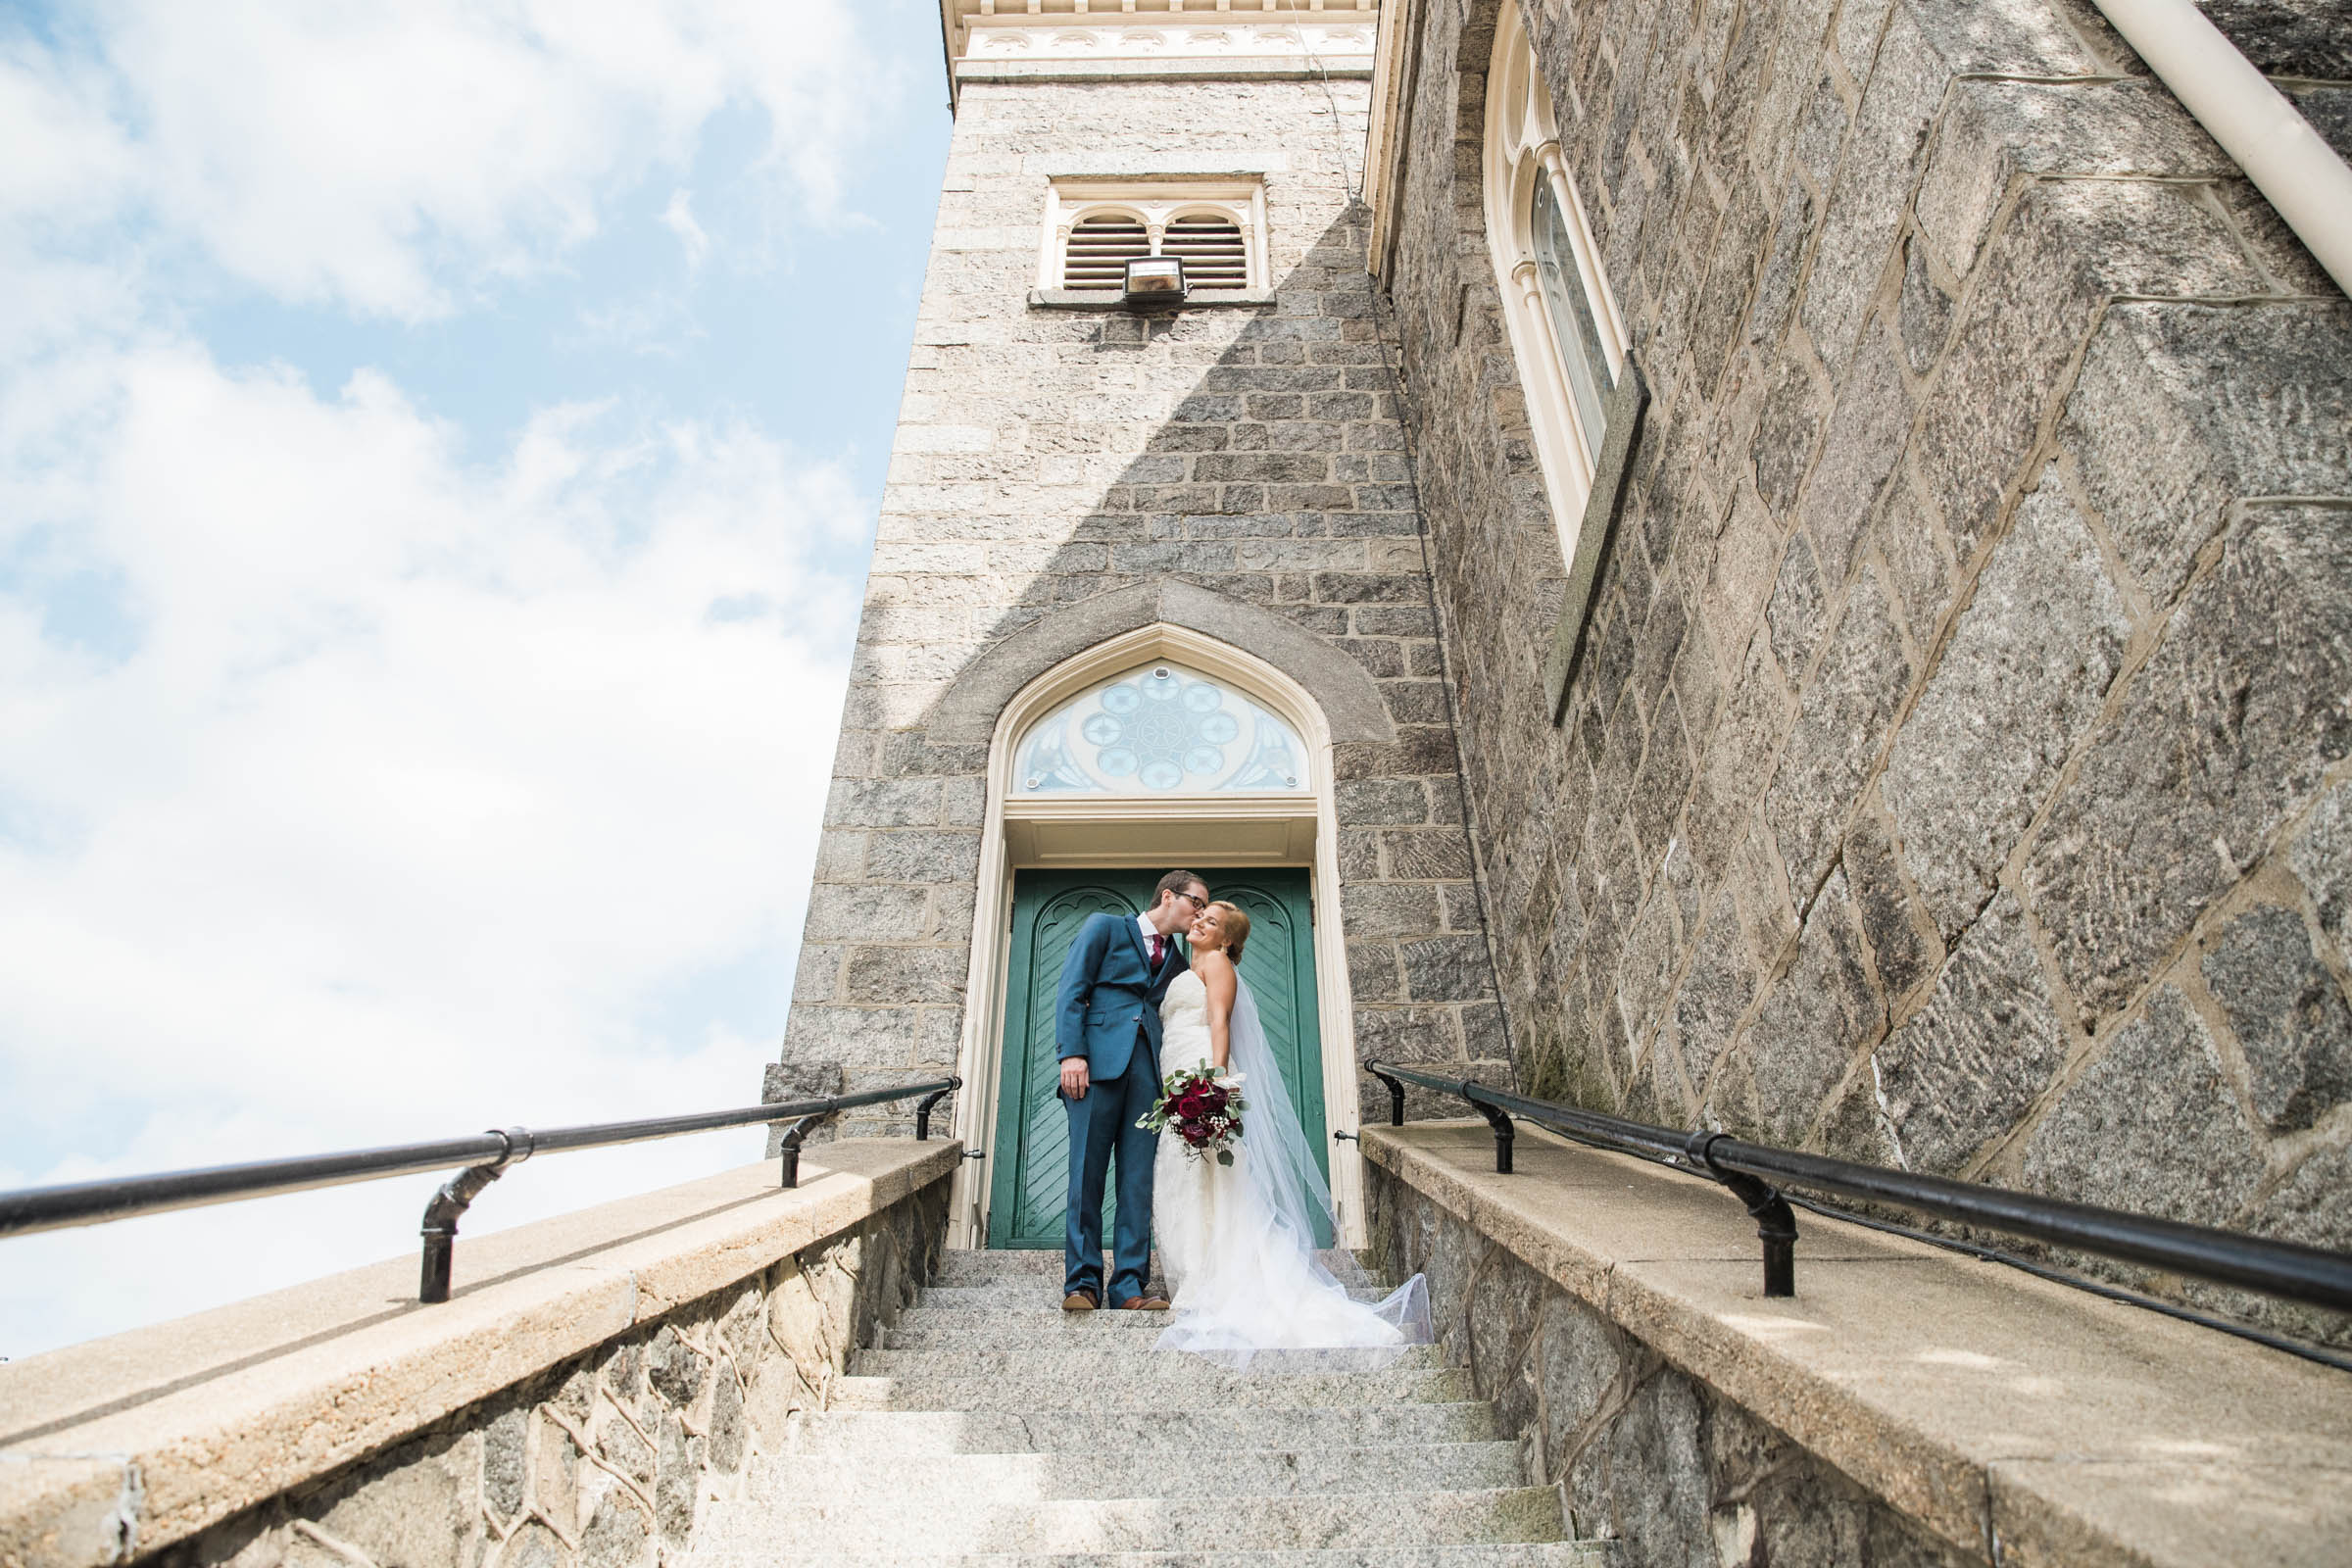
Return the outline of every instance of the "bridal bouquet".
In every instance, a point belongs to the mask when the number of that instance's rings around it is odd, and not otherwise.
[[[1241,1136],[1246,1102],[1240,1091],[1244,1075],[1231,1072],[1220,1073],[1205,1065],[1170,1072],[1163,1080],[1163,1093],[1149,1114],[1139,1121],[1138,1127],[1154,1132],[1168,1131],[1183,1140],[1188,1154],[1197,1158],[1213,1154],[1220,1165],[1233,1165],[1232,1143]]]

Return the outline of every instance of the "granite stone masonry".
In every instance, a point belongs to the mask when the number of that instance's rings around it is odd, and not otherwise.
[[[1553,725],[1534,651],[1549,646],[1565,567],[1484,227],[1485,90],[1500,0],[1419,0],[1396,19],[1412,85],[1399,95],[1374,262],[1399,323],[1407,412],[1502,1002],[1522,1087],[1608,1109],[2340,1246],[2315,1196],[2352,1150],[2344,807],[2352,776],[2352,309],[2198,126],[2083,0],[1633,0],[1522,8],[1607,287],[1653,396],[1562,722]],[[2342,76],[2340,6],[2212,3],[2216,20],[2312,106]],[[2297,1331],[2347,1340],[2352,1325],[2297,1315]]]
[[[1068,81],[964,80],[850,685],[786,1039],[764,1089],[770,1098],[866,1088],[955,1069],[963,1038],[991,735],[1005,699],[1063,658],[1154,619],[1198,628],[1284,667],[1333,710],[1341,687],[1367,695],[1334,751],[1339,907],[1361,1050],[1503,1074],[1508,1068],[1476,888],[1393,363],[1364,261],[1363,211],[1355,202],[1368,95],[1362,79]],[[1051,178],[1189,174],[1263,178],[1270,282],[1267,303],[1146,316],[1031,303]]]
[[[973,930],[1022,860],[997,829],[989,767],[1006,704],[1065,661],[1153,623],[1188,627],[1274,663],[1322,703],[1335,738],[1319,984],[1359,1055],[1444,1064],[1595,1107],[2318,1242],[2337,1234],[2317,1195],[2352,1155],[2352,308],[2219,147],[2082,0],[1390,0],[1340,62],[1145,60],[1237,36],[1138,3],[1114,62],[1017,61],[1015,38],[1112,37],[1073,7],[1010,19],[956,0],[949,32],[957,115],[773,1098],[861,1088],[960,1068],[984,1086],[1003,1007],[999,933]],[[1542,413],[1488,237],[1488,74],[1505,5],[1523,23],[1604,296],[1650,394],[1562,707],[1544,684],[1569,580]],[[1040,288],[1049,192],[1067,179],[1262,181],[1266,287],[1213,307],[1138,316]],[[2351,99],[2334,2],[2212,0],[2214,20],[2326,129]],[[2352,1324],[2295,1314],[2296,1331],[2352,1342]],[[957,1125],[985,1140],[995,1107],[970,1104]]]

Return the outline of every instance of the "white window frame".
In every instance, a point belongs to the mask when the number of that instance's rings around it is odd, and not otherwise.
[[[1537,451],[1566,562],[1572,562],[1601,442],[1599,431],[1587,431],[1578,416],[1563,355],[1583,348],[1559,342],[1544,299],[1531,226],[1539,181],[1548,181],[1568,231],[1572,251],[1612,383],[1622,375],[1626,339],[1625,328],[1609,291],[1577,187],[1565,164],[1549,97],[1514,0],[1504,0],[1487,82],[1484,165],[1486,224],[1511,345],[1527,397]]]
[[[1042,227],[1037,287],[1043,290],[1062,290],[1066,248],[1073,227],[1090,218],[1114,215],[1142,220],[1148,232],[1151,255],[1160,255],[1166,225],[1180,218],[1209,215],[1237,224],[1244,240],[1247,283],[1242,293],[1270,289],[1266,249],[1265,201],[1262,179],[1113,180],[1064,177],[1051,181]]]

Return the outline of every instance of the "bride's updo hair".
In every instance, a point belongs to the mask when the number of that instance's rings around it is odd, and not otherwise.
[[[1218,930],[1226,937],[1221,949],[1237,966],[1241,960],[1246,940],[1251,925],[1246,912],[1234,905],[1224,901],[1215,901],[1208,906],[1219,912]]]

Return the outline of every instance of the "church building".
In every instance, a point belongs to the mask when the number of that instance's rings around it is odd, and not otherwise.
[[[1252,920],[1244,967],[1331,1174],[1344,1242],[1365,1238],[1355,1128],[1389,1103],[1363,1062],[1397,1062],[1638,1119],[2352,1249],[2352,304],[2228,155],[2085,0],[943,0],[954,131],[858,643],[774,1100],[960,1074],[951,1246],[1059,1247],[1066,1173],[1051,1003],[1065,949],[1086,914],[1140,909],[1164,869],[1193,868]],[[2246,44],[2286,84],[2352,74],[2322,30]],[[1461,1103],[1415,1091],[1413,1116],[1461,1115]]]

